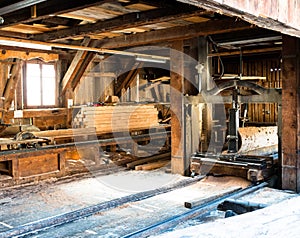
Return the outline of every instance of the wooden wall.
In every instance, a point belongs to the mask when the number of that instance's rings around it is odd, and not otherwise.
[[[75,90],[75,98],[74,105],[82,105],[91,103],[96,102],[103,102],[107,96],[113,96],[114,94],[115,72],[114,68],[108,69],[104,62],[100,62],[94,61],[96,62],[91,62],[86,71],[83,75],[81,79],[79,84]]]
[[[248,58],[243,59],[242,68],[242,76],[255,76],[266,77],[266,80],[254,80],[257,84],[267,88],[282,88],[282,77],[281,62],[280,55],[275,55],[267,58],[262,58],[259,56]],[[262,123],[273,123],[277,122],[278,112],[277,104],[273,103],[263,103],[265,104],[257,103],[253,103],[248,105],[248,116],[249,122]],[[229,58],[224,61],[226,75],[227,74],[240,74],[240,66],[239,59],[232,59],[231,63]],[[242,109],[245,107],[243,105]]]
[[[254,0],[223,0],[222,3],[223,5],[227,5],[248,13],[258,16],[273,19],[290,26],[300,30],[300,13],[299,15],[300,7],[300,2],[297,0],[266,0],[262,1]]]
[[[288,35],[300,36],[300,0],[179,0],[179,1],[191,4],[211,10],[222,14],[227,14],[238,17],[260,27],[278,31],[284,33]]]

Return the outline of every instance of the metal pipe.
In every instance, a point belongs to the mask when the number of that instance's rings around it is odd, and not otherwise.
[[[62,149],[72,147],[92,145],[97,145],[101,146],[118,144],[123,143],[130,141],[147,140],[151,140],[155,139],[162,138],[170,137],[171,133],[170,131],[166,131],[168,132],[159,133],[161,132],[156,133],[152,133],[149,135],[139,135],[128,137],[119,137],[115,138],[105,139],[86,141],[75,142],[62,144],[54,145],[50,145],[44,146],[37,148],[22,150],[8,150],[0,151],[0,156],[4,155],[15,154],[20,154],[39,151],[43,151],[55,149]]]

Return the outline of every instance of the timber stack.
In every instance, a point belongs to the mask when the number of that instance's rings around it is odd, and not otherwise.
[[[158,126],[158,112],[154,105],[123,105],[119,106],[101,106],[95,107],[83,106],[74,118],[73,121],[73,128],[95,128],[97,133],[107,133],[140,130],[149,129],[153,127]]]

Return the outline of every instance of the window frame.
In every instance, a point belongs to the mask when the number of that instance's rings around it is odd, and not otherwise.
[[[55,62],[46,62],[39,60],[35,59],[37,60],[30,60],[26,61],[23,67],[23,93],[24,97],[23,98],[23,102],[24,108],[28,109],[47,108],[53,108],[57,107],[58,103],[58,99],[57,80],[57,67]],[[40,69],[40,74],[42,71],[42,65],[52,65],[54,66],[55,74],[55,97],[55,104],[51,105],[43,105],[43,100],[42,81],[42,75],[40,75],[41,87],[40,86],[41,100],[41,105],[28,105],[27,98],[27,64],[38,64]]]

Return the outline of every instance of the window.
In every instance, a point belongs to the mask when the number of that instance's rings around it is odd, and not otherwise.
[[[56,91],[55,64],[47,64],[40,62],[27,62],[25,66],[25,77],[24,86],[25,104],[27,107],[48,106],[54,106],[56,103]]]

